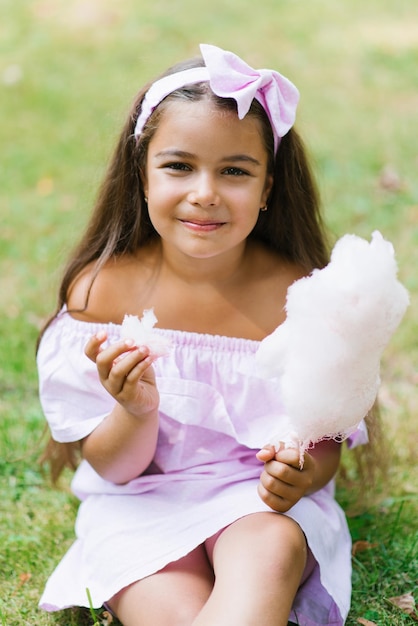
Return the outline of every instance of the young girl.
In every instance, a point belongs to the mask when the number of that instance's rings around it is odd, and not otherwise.
[[[299,92],[286,78],[271,70],[255,70],[231,53],[209,45],[201,45],[202,58],[177,65],[138,94],[121,135],[88,228],[68,266],[62,282],[57,312],[42,335],[38,355],[41,401],[55,442],[80,447],[83,459],[73,479],[73,491],[81,500],[76,526],[77,539],[49,580],[39,605],[49,611],[88,604],[87,589],[95,606],[107,605],[125,626],[282,626],[289,622],[309,626],[343,624],[350,604],[350,538],[343,513],[334,499],[333,477],[339,465],[340,444],[322,441],[306,454],[300,471],[298,450],[266,446],[283,411],[275,383],[253,375],[255,354],[261,340],[283,322],[286,291],[292,282],[327,263],[328,256],[315,187],[301,141],[293,128]],[[148,346],[121,339],[121,326],[125,313],[138,316],[152,307],[159,321],[155,333],[172,344],[167,356],[157,357]]]

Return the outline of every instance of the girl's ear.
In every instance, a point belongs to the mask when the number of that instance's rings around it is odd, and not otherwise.
[[[141,167],[139,174],[140,172],[140,177],[143,188],[143,193],[146,198],[148,195],[148,184],[147,177],[145,171]]]
[[[262,205],[264,206],[266,205],[271,191],[273,186],[273,174],[272,176],[271,174],[266,176],[266,179],[264,188],[262,196]]]

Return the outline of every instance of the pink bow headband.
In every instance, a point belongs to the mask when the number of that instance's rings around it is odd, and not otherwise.
[[[135,139],[139,137],[148,119],[154,110],[163,99],[172,92],[189,84],[208,81],[213,92],[218,96],[224,98],[232,98],[236,101],[239,119],[243,119],[248,112],[254,98],[262,105],[267,114],[273,131],[275,150],[276,152],[281,139],[294,124],[299,96],[297,88],[286,78],[274,70],[263,69],[257,70],[252,68],[232,52],[225,51],[213,45],[201,44],[200,48],[206,67],[198,67],[181,71],[158,80],[153,84],[147,92],[142,103],[141,112],[137,120],[134,133]]]

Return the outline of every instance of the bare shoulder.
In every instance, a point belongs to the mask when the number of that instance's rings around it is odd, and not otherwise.
[[[67,306],[72,316],[78,320],[103,323],[121,323],[126,313],[133,313],[134,303],[138,298],[141,291],[141,287],[148,280],[149,268],[134,255],[127,255],[112,258],[97,272],[95,263],[89,264],[76,278],[68,291]]]
[[[251,298],[254,309],[252,313],[253,318],[257,320],[257,324],[261,332],[260,338],[270,333],[279,325],[285,321],[286,315],[285,307],[288,289],[295,281],[305,276],[306,272],[301,266],[285,259],[275,252],[257,245],[251,260],[251,269],[249,279]]]
[[[255,262],[254,267],[265,282],[285,290],[295,281],[307,275],[307,273],[302,266],[285,259],[277,253],[260,246],[255,250]]]

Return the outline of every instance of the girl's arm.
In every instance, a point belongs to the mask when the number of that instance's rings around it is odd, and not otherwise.
[[[114,409],[93,432],[81,442],[83,456],[103,478],[115,483],[125,483],[141,474],[151,462],[156,448],[158,432],[158,408],[159,398],[152,366],[152,359],[147,348],[143,347],[137,348],[128,341],[120,341],[104,349],[101,346],[106,339],[106,332],[101,332],[91,338],[85,349],[86,355],[96,363],[101,383],[116,401]]]
[[[266,446],[257,454],[257,458],[265,463],[258,489],[259,494],[263,501],[274,510],[280,512],[287,512],[302,496],[310,494],[324,487],[332,478],[338,469],[341,453],[341,444],[331,440],[318,443],[309,453],[305,451],[303,469],[301,470],[299,464],[299,450],[282,448],[277,453],[273,446]]]

